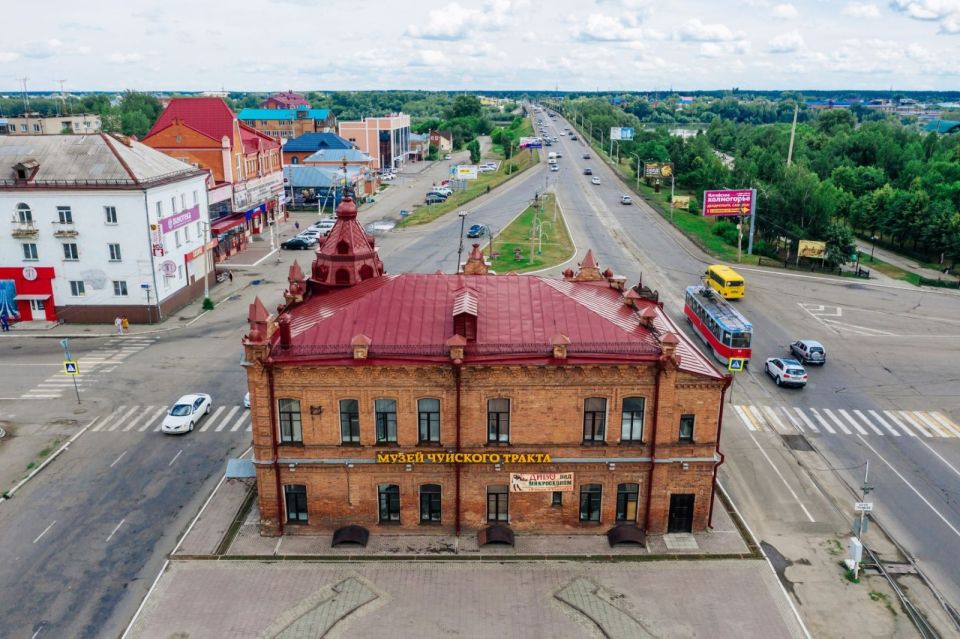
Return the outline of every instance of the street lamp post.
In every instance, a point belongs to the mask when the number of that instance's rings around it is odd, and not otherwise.
[[[640,177],[643,164],[638,153],[631,153],[632,156],[636,158],[637,162],[636,175],[636,189],[639,194],[640,181]]]
[[[458,250],[457,273],[461,272],[462,255],[463,247],[463,239],[465,220],[468,214],[468,211],[460,211],[458,214],[461,221],[459,246]]]
[[[872,242],[870,258],[872,264],[874,261],[874,254],[876,242],[879,238],[877,235],[872,235],[870,239],[871,239]]]

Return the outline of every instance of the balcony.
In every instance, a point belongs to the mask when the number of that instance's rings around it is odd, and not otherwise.
[[[13,229],[12,232],[12,236],[16,238],[35,238],[39,236],[39,229],[33,221],[21,221],[16,218],[12,220]]]
[[[78,230],[74,224],[58,223],[55,222],[54,236],[60,238],[70,238],[78,236]]]

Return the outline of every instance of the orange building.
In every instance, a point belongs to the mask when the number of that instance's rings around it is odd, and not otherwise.
[[[268,220],[285,216],[282,203],[283,183],[281,148],[279,142],[239,121],[222,98],[173,98],[144,139],[143,143],[168,155],[208,171],[210,176],[207,190],[211,222],[210,233],[219,240],[214,258],[221,260],[244,249],[251,236],[261,233],[266,227]]]

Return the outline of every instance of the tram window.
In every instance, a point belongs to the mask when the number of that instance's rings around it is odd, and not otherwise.
[[[733,335],[732,346],[738,348],[750,348],[751,334],[749,333],[734,333]]]
[[[731,345],[731,333],[728,331],[724,331],[723,334],[723,344],[728,346]]]

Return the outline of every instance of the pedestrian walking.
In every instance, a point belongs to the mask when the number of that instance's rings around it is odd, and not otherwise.
[[[300,226],[299,221],[295,221],[295,225],[294,223],[295,229],[297,231],[299,231]]]
[[[228,278],[231,284],[232,284],[233,280],[232,270],[231,270],[229,271],[228,272]]]
[[[2,327],[2,332],[9,332],[10,328],[8,314],[4,311],[0,316],[0,327]]]
[[[129,323],[128,318],[124,315],[121,319],[121,329],[123,334],[127,334],[129,331]]]
[[[115,319],[114,324],[118,335],[123,335],[122,319],[119,315]]]

